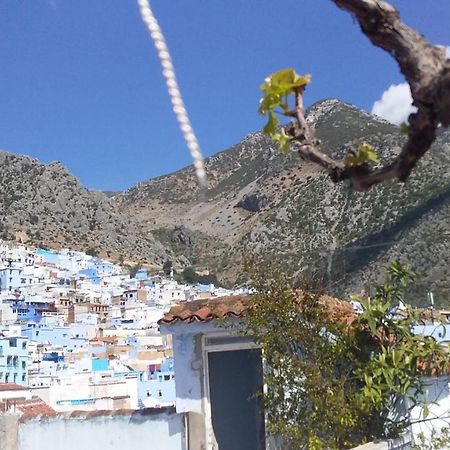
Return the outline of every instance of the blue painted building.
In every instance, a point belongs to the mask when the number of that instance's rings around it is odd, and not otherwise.
[[[12,309],[13,313],[17,314],[17,320],[24,322],[28,322],[39,323],[42,319],[42,313],[50,311],[55,312],[56,310],[54,304],[51,302],[44,302],[28,300],[22,300],[12,299],[4,302],[9,304]]]
[[[52,264],[58,264],[60,261],[60,255],[49,250],[48,250],[40,248],[35,251],[37,255],[41,256],[43,260],[47,263]]]
[[[0,383],[15,383],[23,385],[28,385],[28,341],[26,337],[16,336],[11,337],[1,336],[0,339]]]
[[[68,327],[23,327],[22,334],[32,341],[34,341],[40,344],[49,344],[63,347],[70,351],[79,348],[87,347],[88,339],[71,337],[70,328]]]
[[[33,277],[29,275],[23,273],[23,269],[15,267],[8,267],[0,269],[0,291],[8,291],[10,292],[33,283]]]
[[[147,380],[140,380],[138,383],[138,393],[140,401],[142,401],[144,405],[161,405],[174,404],[176,399],[175,386],[175,380],[173,364],[173,358],[167,358],[160,364],[150,364],[147,373]]]
[[[99,277],[97,269],[93,268],[89,268],[87,269],[83,269],[78,272],[78,277],[81,279],[88,279],[90,280],[92,284],[96,284],[96,285],[100,284],[100,277]]]

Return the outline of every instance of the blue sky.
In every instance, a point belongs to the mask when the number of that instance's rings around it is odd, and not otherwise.
[[[0,148],[16,153],[27,154],[44,162],[59,160],[88,187],[106,190],[125,189],[140,181],[176,170],[190,163],[190,158],[173,116],[155,51],[142,22],[135,0],[2,0],[0,8]],[[248,133],[261,128],[264,120],[256,113],[260,94],[258,88],[265,76],[280,68],[293,67],[300,73],[309,72],[313,78],[306,97],[308,105],[322,98],[337,97],[370,111],[373,104],[390,85],[403,82],[397,67],[386,54],[370,45],[350,16],[337,8],[328,0],[152,0],[152,6],[166,36],[188,112],[205,155],[211,155],[236,143]],[[398,0],[393,2],[400,10],[405,21],[419,30],[435,43],[450,45],[450,0]]]

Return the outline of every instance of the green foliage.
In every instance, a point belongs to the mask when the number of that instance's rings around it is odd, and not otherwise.
[[[293,449],[344,449],[379,438],[397,436],[408,424],[408,411],[395,417],[391,414],[395,406],[407,397],[411,406],[417,403],[416,397],[423,389],[422,375],[446,370],[449,364],[444,349],[433,340],[412,334],[412,326],[418,319],[417,314],[408,307],[402,315],[392,314],[393,307],[403,300],[403,292],[414,275],[408,266],[394,261],[387,269],[385,283],[377,288],[375,296],[369,299],[355,298],[361,303],[362,313],[357,316],[334,300],[326,299],[306,286],[301,290],[292,290],[281,271],[260,272],[255,275],[258,292],[244,329],[262,348],[266,363],[265,381],[267,388],[264,398],[267,412],[269,432],[286,437]]]
[[[300,75],[296,73],[294,69],[288,68],[274,73],[265,79],[264,83],[259,87],[264,95],[260,100],[259,113],[263,115],[267,115],[268,120],[262,131],[279,144],[281,151],[285,154],[287,154],[292,137],[288,136],[283,129],[278,128],[279,122],[277,114],[281,114],[287,116],[292,116],[293,112],[290,108],[288,101],[290,95],[294,94],[298,91],[302,92],[311,79],[310,75]]]
[[[130,275],[130,278],[134,278],[139,270],[142,268],[142,264],[141,263],[137,263],[133,265],[125,265]]]
[[[173,270],[173,265],[172,261],[168,260],[166,260],[163,265],[162,268],[163,271],[166,276],[168,276],[170,275],[172,270]]]
[[[203,275],[199,274],[191,267],[187,267],[182,271],[182,276],[185,282],[189,284],[215,284],[216,286],[220,285],[215,274],[211,273],[207,275]]]
[[[344,161],[345,165],[349,167],[356,167],[379,162],[377,155],[373,147],[368,143],[363,141],[359,141],[356,149],[349,152]]]
[[[98,252],[96,248],[92,247],[90,247],[84,252],[88,255],[89,255],[93,257],[97,257],[98,256]]]
[[[429,437],[427,438],[423,433],[419,433],[416,445],[414,446],[412,450],[444,450],[449,448],[450,444],[450,427],[444,427],[439,432],[434,429],[432,429]]]

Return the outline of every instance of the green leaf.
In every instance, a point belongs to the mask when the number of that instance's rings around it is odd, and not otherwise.
[[[373,147],[369,144],[363,141],[358,143],[357,149],[349,152],[344,161],[345,165],[349,167],[353,167],[360,166],[373,163],[378,163],[379,161],[376,153]]]
[[[264,128],[263,129],[263,133],[270,136],[274,134],[277,126],[278,124],[278,119],[275,113],[271,111],[269,111],[268,116],[268,121]]]
[[[294,88],[303,87],[307,85],[311,79],[311,75],[304,75],[302,76],[296,73],[294,69],[290,68],[286,68],[272,74],[266,78],[264,82],[259,88],[267,95],[280,95],[292,92]]]
[[[426,419],[428,417],[429,413],[429,408],[427,403],[425,403],[422,408],[422,413],[423,419]]]
[[[292,139],[290,136],[286,135],[284,129],[281,129],[281,131],[272,135],[272,139],[278,143],[280,147],[281,152],[285,155],[287,155],[289,151],[289,145]]]

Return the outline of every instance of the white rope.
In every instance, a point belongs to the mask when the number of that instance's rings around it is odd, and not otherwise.
[[[159,25],[150,7],[148,0],[138,0],[141,16],[154,42],[162,68],[162,72],[165,79],[173,109],[177,119],[179,126],[191,155],[196,175],[201,186],[206,186],[207,182],[202,153],[192,127],[190,123],[178,85],[171,57],[163,35]]]

